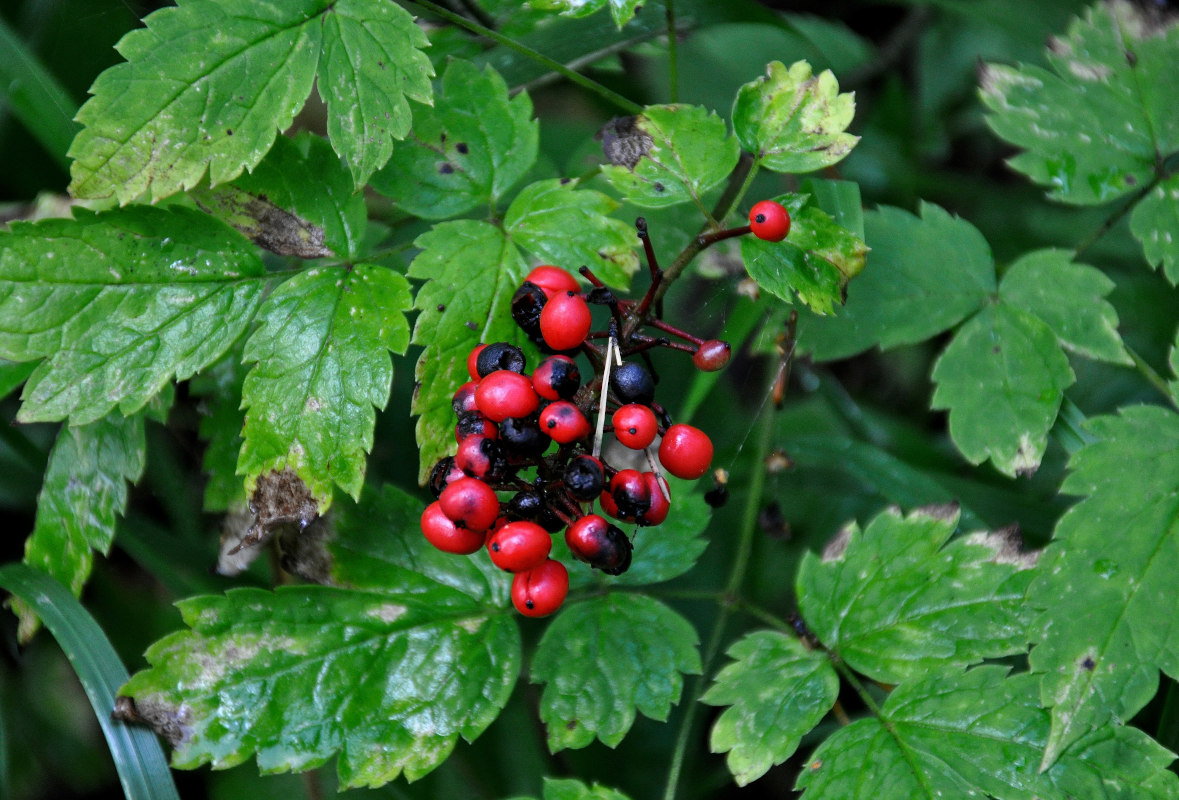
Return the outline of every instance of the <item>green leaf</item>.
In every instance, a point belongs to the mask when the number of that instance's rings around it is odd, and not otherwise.
[[[543,800],[630,800],[627,796],[615,790],[604,787],[596,782],[590,787],[575,779],[559,779],[545,777],[544,781]]]
[[[838,163],[852,150],[860,138],[845,132],[854,117],[855,105],[853,93],[839,94],[837,79],[829,69],[813,76],[811,65],[804,61],[797,61],[788,68],[777,60],[767,65],[766,75],[741,87],[734,103],[732,116],[735,132],[743,148],[754,155],[757,164],[778,172],[795,173],[811,172]]]
[[[242,332],[259,304],[265,270],[253,247],[226,226],[194,210],[137,207],[95,215],[80,211],[76,220],[55,219],[33,224],[14,223],[9,234],[0,235],[0,357],[21,361],[44,358],[25,386],[19,420],[32,422],[69,418],[73,425],[96,421],[117,407],[123,414],[135,413],[174,379],[184,380],[219,358]]]
[[[883,350],[926,340],[949,329],[979,309],[996,290],[995,274],[989,246],[976,227],[932,204],[921,203],[919,217],[896,208],[884,207],[864,213],[865,240],[870,248],[864,272],[848,286],[846,303],[836,316],[820,318],[803,312],[799,321],[799,346],[819,360],[841,359],[878,345]]]
[[[795,752],[801,740],[830,710],[838,697],[839,680],[826,652],[808,649],[795,637],[777,632],[759,631],[746,636],[731,647],[726,654],[734,661],[719,672],[713,684],[703,696],[702,702],[718,706],[728,706],[714,724],[710,738],[710,750],[715,753],[727,752],[727,765],[738,785],[743,786],[760,777],[772,767],[783,762]]]
[[[403,139],[410,132],[412,116],[407,98],[426,104],[432,103],[431,77],[435,74],[430,60],[422,50],[429,42],[425,32],[415,24],[413,17],[398,5],[367,0],[338,0],[324,17],[323,50],[320,60],[317,86],[328,107],[328,133],[335,149],[348,162],[355,186],[363,186],[374,171],[385,165],[393,151],[394,140]]]
[[[633,18],[641,0],[532,0],[530,6],[541,9],[560,11],[563,15],[573,17],[586,17],[602,9],[608,7],[615,24],[620,28]]]
[[[506,608],[509,604],[511,576],[493,565],[483,552],[468,557],[445,553],[430,545],[421,533],[420,520],[424,507],[422,501],[389,484],[378,490],[366,487],[358,503],[347,502],[337,505],[334,520],[335,535],[327,544],[326,551],[330,559],[330,581],[335,585],[365,589],[391,589],[418,574],[463,593],[484,604]]]
[[[22,124],[62,169],[69,169],[66,153],[79,128],[73,119],[78,105],[71,94],[36,55],[37,42],[27,40],[5,20],[0,19],[0,50],[7,55],[0,62],[0,101]]]
[[[459,736],[471,742],[495,719],[511,692],[520,668],[520,639],[514,619],[492,612],[465,594],[423,576],[405,572],[398,588],[380,591],[314,586],[284,586],[272,593],[255,589],[234,589],[222,596],[193,597],[178,604],[189,630],[174,633],[151,646],[145,655],[151,667],[133,676],[120,692],[172,722],[173,765],[187,770],[208,762],[216,769],[239,764],[255,753],[262,772],[298,771],[316,768],[338,753],[337,769],[342,788],[380,785],[403,774],[412,781],[433,769],[451,752]]]
[[[125,510],[128,494],[127,481],[137,482],[145,467],[144,416],[124,417],[118,413],[83,426],[63,426],[51,453],[42,489],[39,496],[34,530],[25,543],[24,563],[50,575],[79,596],[92,568],[94,550],[107,554],[114,539],[116,520]],[[27,642],[37,629],[38,621],[31,607],[18,599],[13,606],[20,619],[20,639]]]
[[[38,362],[14,362],[6,360],[0,360],[0,397],[6,397],[23,384],[36,368]]]
[[[937,385],[930,405],[935,409],[949,409],[950,434],[962,454],[974,465],[989,459],[1005,475],[1030,474],[1038,468],[1047,445],[1047,435],[1056,418],[1065,389],[1076,379],[1055,333],[1037,317],[1004,303],[989,305],[962,327],[933,367],[932,377]]]
[[[238,177],[233,182],[210,189],[201,187],[191,193],[203,208],[226,222],[259,245],[278,254],[312,258],[335,255],[352,260],[358,256],[366,232],[367,212],[363,195],[356,193],[348,171],[326,141],[305,132],[294,139],[279,137],[268,154],[252,172]]]
[[[424,483],[436,461],[454,450],[453,428],[455,420],[451,403],[454,392],[469,379],[465,359],[475,344],[508,341],[525,347],[527,340],[510,315],[511,297],[529,271],[519,252],[500,229],[488,223],[466,220],[439,224],[414,242],[421,251],[410,265],[409,277],[428,281],[418,291],[414,307],[419,311],[412,342],[426,346],[415,372],[417,384],[412,406],[413,413],[420,416],[416,429],[419,452],[419,482]],[[525,351],[535,354],[534,346]]]
[[[987,65],[982,72],[982,100],[992,112],[986,120],[999,136],[1026,150],[1010,161],[1011,166],[1049,189],[1051,198],[1078,204],[1106,203],[1152,181],[1163,158],[1179,149],[1179,109],[1173,90],[1174,57],[1179,45],[1179,28],[1124,0],[1092,5],[1083,18],[1073,22],[1065,36],[1051,40],[1047,55],[1052,71],[1030,66]]]
[[[1030,664],[1041,680],[1041,702],[1052,711],[1052,729],[1043,763],[1051,764],[1069,744],[1111,720],[1128,720],[1152,698],[1158,687],[1157,670],[1179,677],[1179,639],[1173,626],[1161,622],[1171,618],[1174,597],[1179,590],[1174,565],[1179,557],[1179,416],[1161,407],[1136,406],[1123,409],[1119,416],[1091,418],[1085,428],[1099,440],[1076,452],[1060,492],[1084,497],[1059,522],[1038,578],[1031,588],[1029,601],[1044,612],[1035,626]]]
[[[655,720],[666,720],[672,705],[678,702],[682,689],[682,673],[695,674],[701,670],[697,633],[686,619],[659,601],[642,595],[610,593],[606,596],[568,605],[548,626],[538,646],[531,668],[532,682],[546,683],[541,700],[541,717],[547,726],[549,750],[586,747],[595,737],[613,748],[622,740],[634,722],[636,710]]]
[[[128,33],[116,47],[126,61],[101,73],[76,118],[85,126],[68,151],[73,161],[71,195],[88,198],[115,197],[121,205],[145,195],[154,201],[198,184],[207,174],[211,185],[227,182],[262,159],[280,130],[288,128],[312,88],[324,25],[319,17],[331,4],[326,0],[298,0],[277,4],[261,0],[189,0],[176,7],[158,10],[143,20],[145,27]]]
[[[864,212],[859,184],[853,181],[828,179],[810,177],[801,182],[801,193],[809,194],[821,209],[832,215],[836,223],[860,239],[864,239]]]
[[[950,540],[958,520],[957,506],[940,506],[917,510],[904,517],[894,508],[875,517],[862,532],[852,524],[828,544],[821,557],[809,552],[800,565],[796,590],[800,611],[812,633],[829,649],[856,670],[878,681],[893,683],[921,676],[942,665],[966,665],[1026,650],[1028,620],[1023,601],[1036,556],[1020,552],[1018,534],[1011,531],[980,532]]]
[[[777,198],[789,209],[792,221],[789,238],[780,242],[769,242],[750,236],[744,237],[741,244],[742,256],[748,272],[762,288],[789,302],[794,293],[817,314],[830,314],[836,303],[843,303],[847,282],[863,270],[867,249],[863,241],[837,224],[829,215],[810,202],[806,196],[796,195]]]
[[[1090,358],[1122,364],[1132,363],[1117,332],[1118,318],[1116,310],[1104,299],[1114,288],[1114,282],[1093,267],[1072,262],[1072,252],[1048,249],[1033,252],[1020,257],[1003,276],[999,289],[999,300],[1031,313],[1051,328],[1065,348]]]
[[[610,182],[632,204],[648,208],[659,208],[692,201],[707,215],[701,196],[727,178],[736,165],[739,155],[738,140],[728,136],[724,121],[703,107],[686,105],[647,106],[642,115],[624,120],[626,125],[607,136],[627,140],[628,150],[639,154],[637,158],[604,166],[603,171]]]
[[[1005,667],[985,666],[963,673],[950,669],[938,670],[923,680],[901,685],[885,701],[879,718],[862,719],[837,731],[818,748],[796,782],[806,800],[866,800],[882,798],[994,797],[998,800],[1065,800],[1082,797],[1127,800],[1176,797],[1179,780],[1165,769],[1174,756],[1135,728],[1109,727],[1073,748],[1050,770],[1041,775],[1036,767],[1048,730],[1047,713],[1038,706],[1034,678],[1027,674],[1005,678]]]
[[[200,398],[201,418],[199,424],[199,435],[206,444],[200,465],[206,478],[203,506],[205,511],[220,512],[246,508],[247,497],[243,483],[236,471],[245,416],[241,408],[242,387],[247,369],[240,359],[240,347],[235,347],[232,353],[192,380],[189,385],[190,392]]]
[[[49,576],[26,565],[10,563],[0,567],[0,587],[10,592],[34,613],[40,615],[68,658],[82,685],[105,738],[126,800],[175,800],[179,797],[162,749],[157,739],[145,729],[116,721],[112,716],[118,687],[127,680],[127,672],[106,635],[93,618],[67,590]]]
[[[400,275],[383,267],[360,265],[350,269],[310,269],[284,282],[268,297],[259,312],[260,325],[245,344],[244,360],[256,363],[244,381],[242,403],[247,412],[237,473],[247,476],[248,491],[261,474],[292,468],[315,496],[321,512],[330,505],[333,483],[358,498],[363,482],[365,455],[372,447],[376,411],[388,402],[393,370],[388,350],[402,354],[408,345],[409,327],[403,313],[412,305],[408,282]]]
[[[612,286],[625,288],[638,267],[638,258],[635,248],[640,245],[634,226],[606,216],[620,207],[615,200],[595,190],[576,190],[577,180],[551,179],[533,183],[523,189],[513,201],[504,218],[504,227],[513,241],[542,261],[563,266],[572,271],[585,264],[604,282]]]
[[[1142,244],[1145,258],[1152,267],[1162,266],[1163,272],[1172,284],[1179,283],[1179,175],[1172,175],[1158,184],[1136,206],[1130,216],[1130,231]]]
[[[419,108],[415,113],[413,133],[405,142],[395,145],[392,163],[372,176],[372,186],[410,214],[427,219],[445,219],[481,206],[493,207],[529,170],[536,159],[538,144],[538,123],[532,119],[532,103],[525,92],[509,99],[508,88],[499,74],[489,67],[481,70],[469,62],[456,60],[447,67],[434,108]]]

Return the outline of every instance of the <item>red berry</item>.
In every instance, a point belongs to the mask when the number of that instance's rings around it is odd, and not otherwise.
[[[670,510],[670,491],[666,481],[654,473],[647,472],[642,474],[648,485],[650,493],[650,503],[646,511],[635,519],[637,523],[644,526],[653,526],[658,525],[665,521]]]
[[[461,385],[454,395],[452,401],[452,408],[456,416],[461,416],[466,413],[476,410],[475,391],[477,384],[472,380]]]
[[[786,238],[790,230],[791,220],[787,209],[780,203],[770,200],[764,200],[755,204],[750,211],[749,218],[752,232],[757,238],[772,242],[779,242]]]
[[[589,435],[592,429],[590,424],[578,407],[570,401],[560,400],[549,404],[541,413],[539,418],[541,431],[549,435],[552,439],[560,444],[568,444],[583,439]]]
[[[529,378],[521,374],[505,370],[498,370],[489,374],[481,380],[475,390],[475,402],[479,411],[494,422],[500,422],[510,417],[526,417],[536,410],[539,404],[539,399],[533,388]]]
[[[508,523],[494,532],[487,540],[487,546],[492,562],[501,569],[512,572],[522,572],[532,569],[542,563],[548,556],[551,550],[551,536],[539,525],[529,521],[516,521]]]
[[[592,324],[591,313],[586,301],[573,291],[553,295],[543,309],[540,316],[540,331],[545,344],[557,351],[571,350],[580,346],[584,341],[590,330]]]
[[[485,532],[472,530],[458,526],[444,513],[440,501],[436,501],[427,506],[421,517],[421,529],[426,539],[439,550],[454,554],[467,555],[478,551],[483,545],[486,537]]]
[[[549,400],[571,399],[580,387],[580,373],[575,360],[563,355],[553,355],[541,362],[532,374],[532,381],[535,391],[543,398]]]
[[[666,470],[677,477],[690,480],[698,478],[707,471],[713,456],[713,446],[708,436],[702,431],[692,426],[684,424],[676,424],[669,427],[661,442],[659,450],[659,460]]]
[[[643,474],[633,469],[619,470],[610,482],[609,491],[617,510],[613,516],[632,523],[647,512],[651,504],[651,488]]]
[[[477,367],[477,363],[478,357],[482,350],[486,348],[487,344],[478,344],[472,349],[467,358],[466,364],[471,380],[478,381],[481,377],[478,372]]]
[[[600,504],[604,513],[616,519],[621,519],[618,507],[609,489],[602,491],[599,497]]]
[[[623,405],[612,414],[612,421],[616,438],[623,444],[629,448],[639,450],[644,449],[652,443],[657,433],[658,423],[654,413],[649,407],[635,403]]]
[[[731,355],[731,347],[729,343],[721,340],[709,340],[702,343],[693,355],[693,362],[698,369],[708,372],[720,370],[726,365]]]
[[[464,472],[456,465],[454,457],[448,456],[441,459],[434,465],[427,484],[435,498],[439,497],[441,493],[449,483],[465,476]]]
[[[499,501],[493,489],[481,480],[469,477],[465,477],[447,485],[438,500],[445,515],[456,524],[473,531],[487,531],[495,522],[499,514]]]
[[[459,416],[455,429],[455,441],[460,444],[468,435],[480,435],[493,440],[499,437],[498,427],[478,411],[471,411]]]
[[[512,580],[511,595],[513,605],[521,614],[531,617],[543,617],[555,612],[563,602],[568,592],[568,573],[563,564],[550,558],[529,571],[517,573]]]
[[[465,437],[459,446],[455,456],[455,465],[466,475],[473,478],[486,479],[495,477],[503,470],[505,463],[501,449],[495,441],[477,434]]]
[[[613,575],[621,574],[628,568],[631,560],[632,544],[621,530],[597,514],[590,514],[581,518],[567,528],[565,535],[565,541],[575,558],[588,564],[592,567]]]
[[[570,291],[577,292],[580,288],[578,281],[573,275],[562,268],[550,265],[539,265],[531,271],[525,280],[539,286],[548,298],[558,293]]]

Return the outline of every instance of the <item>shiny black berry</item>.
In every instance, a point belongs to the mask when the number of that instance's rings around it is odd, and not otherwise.
[[[514,293],[511,303],[511,312],[514,322],[534,341],[541,341],[540,316],[548,298],[542,288],[526,280]]]
[[[597,498],[601,493],[605,485],[605,470],[600,460],[592,456],[582,455],[573,458],[566,467],[563,478],[566,490],[571,497],[582,502],[588,502]]]
[[[504,342],[497,342],[488,345],[479,352],[476,363],[476,368],[480,379],[498,370],[506,370],[522,374],[525,370],[525,357],[523,351],[517,346]]]
[[[611,388],[621,404],[636,403],[648,406],[654,400],[655,384],[651,374],[640,364],[629,362],[623,364],[611,373]]]

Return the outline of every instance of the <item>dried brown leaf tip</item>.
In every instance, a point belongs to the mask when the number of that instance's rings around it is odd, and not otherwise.
[[[290,467],[280,471],[272,471],[259,477],[249,503],[250,510],[253,515],[253,522],[239,543],[230,552],[257,545],[269,540],[280,527],[289,526],[300,532],[318,518],[318,502],[301,478]]]

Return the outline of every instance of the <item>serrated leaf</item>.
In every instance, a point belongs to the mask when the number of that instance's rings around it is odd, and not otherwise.
[[[845,132],[852,121],[855,109],[854,93],[840,94],[837,80],[831,70],[823,70],[816,77],[807,61],[797,61],[788,68],[775,60],[766,66],[766,75],[742,86],[738,91],[732,114],[734,130],[743,148],[755,156],[756,163],[778,172],[795,173],[811,172],[838,163],[852,150],[860,138]]]
[[[1026,254],[1018,259],[1003,276],[999,289],[999,300],[1031,313],[1049,326],[1067,349],[1091,358],[1122,364],[1132,363],[1117,332],[1118,318],[1116,310],[1104,298],[1114,289],[1114,282],[1093,267],[1072,262],[1072,253],[1068,251],[1047,249]]]
[[[305,770],[322,765],[335,753],[342,788],[380,785],[403,774],[412,781],[430,771],[449,755],[459,736],[471,742],[495,719],[512,690],[520,667],[520,639],[513,618],[493,613],[464,593],[407,571],[398,587],[383,591],[316,586],[281,587],[274,593],[250,588],[182,601],[179,607],[189,629],[169,635],[147,649],[148,669],[135,674],[119,693],[173,721],[173,766],[188,769],[207,763],[218,769],[235,765],[255,754],[262,772]]]
[[[336,507],[333,538],[327,543],[326,552],[330,559],[330,580],[336,585],[366,589],[389,589],[404,581],[406,573],[416,573],[468,595],[477,601],[498,607],[507,607],[510,595],[511,575],[494,566],[483,553],[468,557],[444,553],[429,544],[421,533],[420,520],[424,507],[424,502],[391,485],[384,485],[379,490],[366,487],[358,503],[344,502]]]
[[[1047,713],[1038,707],[1034,678],[1027,674],[1004,678],[1005,667],[985,666],[963,673],[951,669],[939,670],[922,680],[901,685],[885,701],[879,718],[863,719],[837,731],[820,746],[797,779],[805,800],[877,800],[881,797],[906,799],[985,796],[1003,800],[1060,800],[1085,797],[1131,800],[1177,796],[1179,780],[1165,769],[1174,756],[1135,728],[1107,728],[1089,740],[1079,743],[1050,770],[1040,775],[1036,765],[1048,731]]]
[[[538,646],[531,668],[532,682],[546,683],[541,700],[541,717],[547,726],[549,750],[585,747],[596,738],[613,748],[622,740],[634,722],[636,710],[655,720],[666,720],[672,705],[678,702],[682,689],[682,673],[695,674],[701,670],[697,633],[686,619],[659,601],[643,595],[609,593],[605,596],[568,605],[549,625]]]
[[[534,8],[560,11],[563,15],[573,17],[586,17],[604,8],[609,8],[614,23],[620,28],[633,18],[641,0],[532,0],[529,5]]]
[[[33,532],[25,542],[24,563],[52,576],[79,596],[91,572],[94,550],[107,555],[114,539],[117,517],[123,514],[128,498],[127,481],[137,481],[144,469],[146,450],[143,415],[124,417],[120,414],[113,414],[84,426],[63,426],[51,453],[38,502]],[[40,624],[31,607],[21,600],[13,600],[13,606],[20,620],[20,639],[27,642]]]
[[[1112,0],[1092,6],[1082,19],[1074,21],[1065,36],[1051,40],[1047,55],[1052,71],[1025,65],[1014,67],[990,64],[982,72],[982,99],[991,111],[986,121],[999,136],[1026,150],[1009,163],[1034,181],[1050,188],[1049,195],[1065,202],[1084,204],[1106,203],[1152,181],[1164,157],[1179,148],[1179,109],[1173,90],[1174,55],[1179,46],[1179,34],[1174,24],[1124,0]]]
[[[419,482],[425,482],[434,463],[454,449],[452,396],[459,386],[468,380],[466,357],[475,344],[505,341],[528,347],[531,354],[536,352],[510,316],[510,299],[528,272],[522,256],[501,229],[484,222],[465,220],[440,224],[418,238],[414,245],[421,250],[409,267],[409,277],[428,281],[417,292],[415,308],[419,311],[412,342],[426,347],[418,362],[415,375],[417,383],[411,411],[420,416],[416,428],[419,451]]]
[[[752,236],[744,237],[741,244],[742,256],[747,270],[762,288],[789,302],[794,294],[817,314],[830,314],[837,303],[842,304],[848,281],[863,269],[867,248],[862,240],[840,226],[826,213],[810,202],[806,196],[796,195],[778,198],[789,210],[792,220],[789,238],[780,242],[768,242]]]
[[[812,633],[829,649],[853,668],[878,681],[893,683],[921,676],[944,664],[965,665],[1026,650],[1028,618],[1023,605],[1035,558],[1021,553],[1008,532],[977,533],[951,540],[958,518],[956,506],[939,506],[915,511],[906,516],[892,508],[875,517],[862,532],[853,525],[841,532],[819,556],[808,552],[800,567],[796,588],[800,611]]]
[[[278,254],[312,258],[335,255],[351,260],[359,254],[367,226],[367,212],[363,196],[355,192],[349,172],[327,142],[310,134],[300,134],[293,140],[280,136],[268,154],[251,173],[240,176],[231,183],[211,188],[201,187],[190,193],[201,206],[261,246]]]
[[[1000,302],[987,307],[961,327],[934,366],[932,374],[936,387],[931,403],[933,409],[949,409],[949,428],[952,439],[965,458],[975,465],[990,459],[996,469],[1009,476],[1032,473],[1038,468],[1047,445],[1047,434],[1055,421],[1065,390],[1076,378],[1055,334],[1044,322],[1029,313]]]
[[[703,703],[728,707],[715,722],[710,737],[710,750],[715,753],[727,753],[726,763],[738,785],[743,786],[760,777],[772,767],[783,762],[795,752],[801,740],[830,710],[838,697],[839,679],[826,653],[808,649],[795,637],[772,631],[759,631],[746,636],[731,647],[726,654],[734,661],[718,673],[713,684],[701,699]]]
[[[921,203],[919,217],[897,208],[885,207],[864,213],[865,241],[870,249],[864,271],[848,286],[846,303],[835,316],[821,318],[804,313],[799,316],[799,346],[819,360],[843,358],[877,346],[884,349],[923,341],[949,329],[979,309],[996,290],[994,266],[988,244],[974,226],[932,204]]]
[[[328,111],[328,134],[335,149],[348,163],[355,186],[363,186],[374,171],[384,166],[393,152],[394,140],[402,139],[410,132],[412,116],[407,98],[425,104],[432,103],[431,77],[435,74],[430,60],[421,49],[430,46],[427,36],[407,11],[392,3],[374,3],[367,0],[338,0],[324,17],[323,50],[319,66],[317,87],[326,102]]]
[[[80,211],[77,218],[13,224],[10,234],[0,235],[0,356],[18,361],[44,358],[25,385],[19,419],[32,422],[69,418],[73,425],[96,421],[116,407],[125,415],[137,411],[174,379],[185,379],[216,360],[239,337],[257,307],[264,284],[264,268],[253,247],[226,226],[192,209],[135,207],[96,215]]]
[[[646,208],[659,208],[692,201],[706,214],[701,196],[727,178],[740,158],[738,141],[728,135],[724,121],[703,107],[686,105],[647,106],[642,115],[627,121],[634,126],[626,135],[634,140],[641,155],[633,165],[606,165],[602,169],[610,183],[625,196],[627,202]]]
[[[388,402],[393,372],[389,351],[403,354],[409,342],[409,327],[403,313],[411,307],[412,299],[406,278],[388,269],[367,264],[347,269],[326,268],[307,270],[284,282],[267,298],[259,312],[260,326],[247,341],[243,358],[255,364],[244,380],[242,404],[247,411],[237,472],[246,476],[248,492],[261,474],[291,468],[314,494],[321,513],[331,504],[333,483],[358,498],[363,482],[366,454],[372,447],[376,411]]]
[[[318,60],[323,26],[319,15],[332,4],[325,0],[299,0],[278,4],[261,0],[189,0],[173,8],[162,9],[144,18],[145,27],[128,33],[116,47],[126,61],[101,73],[76,119],[84,125],[70,148],[72,182],[69,191],[78,198],[115,197],[121,205],[146,194],[153,201],[194,186],[207,175],[212,185],[229,181],[261,160],[281,130],[289,126],[311,90]]]
[[[860,239],[864,239],[864,212],[859,184],[853,181],[810,177],[802,181],[800,186],[802,193],[809,194],[817,205],[832,216],[836,223]]]
[[[509,99],[508,89],[501,76],[490,67],[479,69],[468,61],[455,60],[447,67],[434,108],[417,108],[411,137],[395,146],[391,163],[372,176],[371,185],[409,213],[427,219],[445,219],[481,206],[493,207],[529,170],[536,159],[538,144],[538,123],[532,119],[532,102],[524,91]]]
[[[1137,204],[1130,216],[1130,231],[1142,244],[1145,258],[1154,268],[1161,266],[1164,274],[1173,285],[1179,283],[1179,175],[1172,175],[1161,182]]]
[[[598,783],[588,786],[576,779],[558,779],[545,777],[544,782],[543,796],[544,800],[630,800],[627,796],[615,790],[604,787]]]
[[[1041,701],[1052,710],[1052,731],[1043,763],[1051,764],[1070,743],[1112,720],[1128,720],[1157,692],[1158,669],[1179,677],[1179,643],[1174,626],[1165,623],[1172,618],[1173,600],[1179,588],[1174,566],[1179,556],[1179,416],[1159,407],[1137,406],[1124,409],[1119,416],[1091,418],[1085,428],[1099,440],[1079,450],[1070,462],[1071,471],[1060,492],[1084,497],[1060,519],[1038,580],[1031,586],[1030,603],[1044,611],[1036,625],[1030,664],[1041,680]]]
[[[504,227],[511,239],[541,261],[562,266],[572,271],[586,264],[602,282],[624,289],[639,266],[636,249],[640,244],[634,226],[607,216],[619,207],[617,201],[597,191],[577,188],[577,180],[551,179],[536,182],[524,188],[513,201],[504,217]]]
[[[0,359],[0,398],[6,397],[25,382],[37,366],[37,362],[14,362],[4,359]]]

